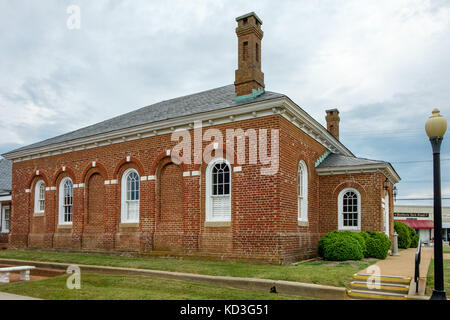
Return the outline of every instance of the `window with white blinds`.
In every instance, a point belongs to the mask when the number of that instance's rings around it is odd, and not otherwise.
[[[45,185],[44,181],[41,180],[36,183],[35,188],[35,205],[34,212],[37,213],[43,213],[45,209]]]
[[[139,222],[139,210],[140,188],[140,179],[139,175],[135,169],[129,169],[124,172],[122,179],[121,187],[122,200],[121,221],[124,223],[135,223]]]
[[[211,161],[207,168],[206,181],[207,196],[206,199],[206,221],[231,221],[231,167],[225,159],[216,159]]]
[[[308,221],[308,173],[306,163],[301,159],[298,166],[297,188],[298,204],[298,221]]]
[[[338,197],[338,226],[340,230],[360,230],[361,224],[361,195],[356,189],[348,188],[341,191]]]
[[[59,186],[59,225],[67,225],[72,224],[73,216],[73,181],[69,178],[64,178],[61,182]]]

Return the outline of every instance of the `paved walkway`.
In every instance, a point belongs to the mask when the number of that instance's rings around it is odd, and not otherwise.
[[[404,276],[413,278],[415,269],[415,258],[416,248],[411,248],[399,251],[399,256],[389,256],[384,260],[378,261],[375,265],[379,267],[382,275]],[[433,256],[433,247],[422,247],[421,261],[420,268],[420,277],[426,277],[428,270],[430,262]],[[368,273],[366,268],[360,273]]]
[[[31,297],[18,295],[1,292],[0,293],[0,300],[40,300],[42,299],[33,298]]]
[[[384,260],[378,261],[375,265],[379,267],[381,275],[398,276],[410,277],[412,280],[409,295],[422,296],[425,294],[426,283],[426,279],[430,263],[433,256],[433,247],[422,247],[420,268],[419,291],[418,295],[415,292],[415,286],[413,284],[415,269],[415,254],[417,250],[416,248],[411,248],[399,251],[399,256],[389,256]],[[374,273],[372,272],[368,272],[368,267],[359,273]]]

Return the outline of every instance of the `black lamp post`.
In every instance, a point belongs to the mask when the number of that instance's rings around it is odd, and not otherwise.
[[[433,153],[433,169],[434,191],[434,255],[434,289],[430,300],[446,300],[446,293],[444,289],[443,257],[442,240],[442,226],[441,191],[440,162],[440,149],[443,138],[447,128],[447,122],[438,109],[434,109],[431,116],[427,121],[425,127],[426,132],[431,142]]]

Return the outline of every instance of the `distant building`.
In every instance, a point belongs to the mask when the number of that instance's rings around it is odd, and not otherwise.
[[[5,247],[5,244],[8,243],[9,226],[11,207],[11,186],[12,168],[12,164],[10,160],[0,159],[0,248]]]
[[[421,240],[425,242],[429,243],[430,239],[434,238],[433,206],[401,205],[394,205],[394,220],[403,222],[418,232]],[[442,207],[442,214],[443,240],[447,242],[450,241],[450,207]]]

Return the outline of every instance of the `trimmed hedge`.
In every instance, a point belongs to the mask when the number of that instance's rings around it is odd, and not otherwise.
[[[371,257],[381,259],[385,259],[389,250],[391,246],[391,242],[387,236],[383,233],[377,232],[365,232],[368,236],[366,239],[367,255],[366,253],[365,257]]]
[[[415,230],[404,223],[399,221],[394,221],[394,230],[397,232],[398,236],[398,247],[401,248],[405,249],[410,248],[415,248],[418,246],[419,236]]]
[[[414,236],[412,238],[411,244],[411,248],[417,248],[419,241],[419,234],[416,233],[414,229]]]
[[[359,260],[365,257],[372,257],[380,259],[385,259],[392,242],[389,239],[384,233],[374,232],[362,232],[340,231],[332,231],[322,237],[319,241],[318,250],[319,256],[323,257],[326,260],[338,261],[349,260]]]
[[[407,225],[407,226],[411,240],[410,248],[417,248],[419,239],[419,235],[417,233],[414,229]]]
[[[363,253],[361,247],[359,243],[355,238],[349,237],[338,237],[333,241],[328,243],[324,248],[324,259],[334,261],[355,260],[361,260],[363,257]]]
[[[338,239],[343,238],[349,238],[353,239],[357,241],[360,247],[361,253],[363,253],[363,256],[366,249],[365,239],[358,233],[347,231],[332,231],[322,237],[319,241],[318,248],[318,252],[319,256],[324,257],[325,257],[325,247],[331,243],[332,243]]]
[[[394,221],[394,229],[395,231],[398,235],[398,247],[401,248],[406,249],[411,247],[411,243],[412,241],[411,237],[410,232],[407,225],[403,223],[398,221]]]

